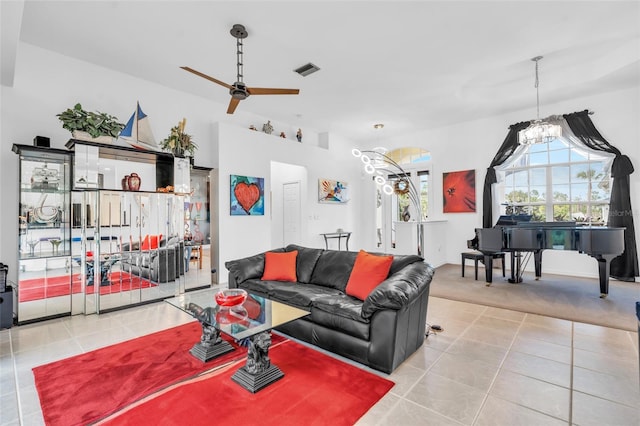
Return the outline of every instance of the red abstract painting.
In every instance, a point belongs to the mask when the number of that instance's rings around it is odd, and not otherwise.
[[[475,176],[475,170],[462,171],[443,173],[443,213],[476,212],[476,199]]]

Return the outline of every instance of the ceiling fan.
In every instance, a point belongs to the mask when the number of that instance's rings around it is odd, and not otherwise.
[[[231,99],[227,110],[227,114],[233,114],[240,101],[245,99],[252,95],[295,95],[299,94],[299,89],[265,88],[247,87],[243,81],[243,45],[242,40],[248,36],[248,33],[243,25],[239,24],[234,24],[230,31],[231,35],[237,39],[237,81],[231,85],[186,66],[180,67],[183,69],[194,74],[220,85],[229,89]]]

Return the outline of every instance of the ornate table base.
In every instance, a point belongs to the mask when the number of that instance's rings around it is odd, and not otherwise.
[[[231,378],[236,383],[253,393],[255,393],[274,382],[284,377],[284,373],[276,366],[271,363],[268,354],[268,350],[271,344],[271,339],[270,332],[264,332],[248,338],[248,351],[246,365],[237,370]]]
[[[201,341],[195,344],[190,351],[193,356],[202,361],[206,362],[214,358],[234,350],[233,346],[220,337],[220,331],[214,326],[209,324],[215,324],[215,310],[210,307],[204,309],[195,304],[191,303],[187,308],[188,311],[192,312],[195,317],[201,324],[202,330]]]
[[[204,344],[200,342],[194,345],[190,351],[191,354],[198,359],[204,362],[208,362],[210,360],[214,358],[234,350],[233,346],[226,341],[220,339],[220,342],[214,344],[208,345]]]

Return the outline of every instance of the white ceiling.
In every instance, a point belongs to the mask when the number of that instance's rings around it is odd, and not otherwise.
[[[371,137],[373,123],[386,123],[385,131],[398,135],[519,110],[523,112],[522,121],[535,118],[534,56],[544,55],[540,65],[541,116],[572,111],[547,111],[545,104],[609,91],[640,86],[640,1],[600,1],[348,1],[192,1],[24,1],[19,40],[221,103],[214,115],[225,111],[229,100],[228,90],[178,68],[187,65],[232,85],[236,78],[236,40],[228,32],[234,23],[244,24],[250,34],[244,41],[244,82],[250,87],[300,88],[298,96],[253,96],[241,102],[236,112],[249,112],[281,122],[340,134],[356,141]],[[292,71],[310,61],[322,70],[305,78]]]

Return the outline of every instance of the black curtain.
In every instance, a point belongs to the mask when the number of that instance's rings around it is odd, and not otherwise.
[[[497,182],[496,173],[494,167],[501,165],[510,157],[519,146],[518,137],[518,133],[530,125],[529,121],[510,125],[508,133],[503,143],[496,154],[487,170],[484,183],[483,194],[483,228],[491,228],[493,225],[493,217],[492,208],[493,204],[492,197],[492,185]]]
[[[635,233],[630,197],[630,174],[635,171],[629,158],[605,140],[595,127],[589,116],[589,111],[585,110],[563,116],[574,134],[578,138],[588,147],[594,150],[604,151],[615,155],[611,172],[613,183],[610,199],[610,206],[608,220],[608,225],[614,227],[625,227],[625,252],[611,261],[610,275],[615,278],[626,281],[635,281],[635,277],[639,275]]]

